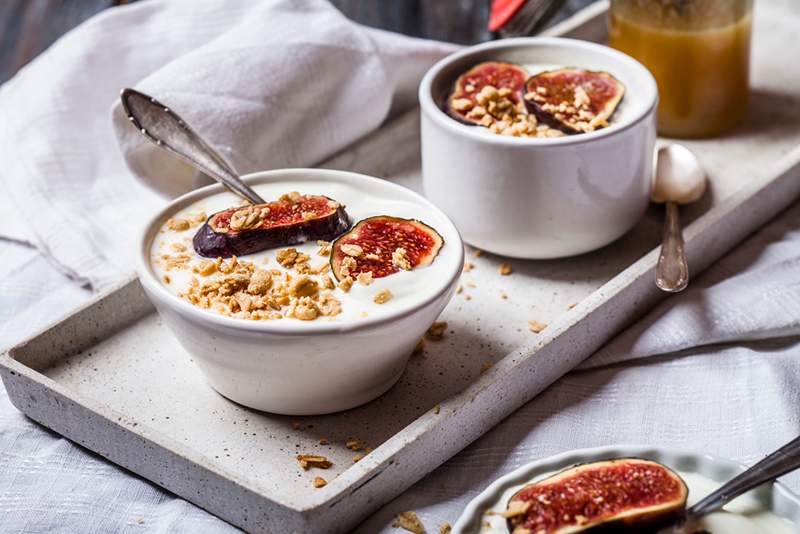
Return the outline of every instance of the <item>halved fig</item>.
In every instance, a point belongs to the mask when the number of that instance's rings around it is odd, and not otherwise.
[[[343,205],[333,199],[318,195],[304,195],[294,192],[283,196],[277,201],[228,209],[214,214],[201,227],[192,240],[197,254],[213,258],[220,257],[241,256],[272,248],[302,243],[311,240],[331,240],[350,228],[350,220]]]
[[[375,216],[360,221],[348,232],[340,237],[333,243],[330,262],[332,272],[337,280],[341,280],[348,276],[354,279],[361,273],[372,273],[372,278],[380,278],[396,273],[401,270],[411,270],[431,264],[435,259],[444,243],[442,236],[434,229],[421,221],[388,216]]]
[[[457,79],[446,103],[447,112],[454,118],[467,124],[489,126],[493,117],[498,118],[509,111],[513,114],[526,112],[522,99],[522,91],[529,73],[521,66],[511,63],[493,61],[481,63],[471,68]]]
[[[570,468],[545,479],[525,486],[512,496],[503,515],[507,518],[508,528],[512,534],[563,534],[590,531],[625,533],[653,532],[674,521],[683,513],[688,495],[688,489],[684,481],[672,470],[656,462],[639,459],[616,459],[583,464]]]
[[[530,77],[525,84],[524,100],[527,107],[540,121],[566,133],[572,134],[589,132],[605,127],[624,95],[625,89],[621,82],[606,72],[585,70],[574,68],[565,68],[557,70],[543,72]]]

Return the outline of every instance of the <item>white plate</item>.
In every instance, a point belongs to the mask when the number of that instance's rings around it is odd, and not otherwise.
[[[677,471],[699,474],[721,483],[730,479],[748,467],[743,464],[707,454],[653,447],[630,445],[620,445],[577,450],[571,451],[532,462],[496,480],[468,504],[453,528],[453,534],[479,533],[486,510],[506,505],[500,501],[503,494],[510,490],[514,491],[538,476],[561,470],[576,464],[612,458],[633,457],[655,460]],[[778,482],[761,487],[749,493],[766,510],[800,525],[800,498]]]

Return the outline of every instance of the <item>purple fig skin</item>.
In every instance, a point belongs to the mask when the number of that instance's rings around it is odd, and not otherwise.
[[[202,256],[210,258],[238,256],[243,256],[268,249],[299,244],[314,240],[332,240],[349,229],[351,225],[350,218],[342,206],[329,215],[302,222],[265,229],[255,229],[236,232],[231,231],[224,233],[214,231],[209,223],[214,214],[203,224],[193,238],[193,245],[196,252]]]

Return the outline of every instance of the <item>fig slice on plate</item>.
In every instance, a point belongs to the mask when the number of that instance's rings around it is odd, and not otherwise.
[[[599,71],[591,71],[574,68],[565,68],[560,70],[547,71],[531,76],[525,84],[524,102],[527,107],[540,121],[569,134],[590,132],[605,127],[625,94],[625,89],[622,83],[608,73]]]
[[[421,221],[388,216],[374,216],[360,221],[348,232],[340,237],[333,243],[330,262],[332,272],[337,280],[342,280],[348,276],[354,279],[361,273],[371,273],[373,278],[380,278],[396,273],[401,270],[411,270],[431,264],[445,242],[437,231]]]
[[[200,228],[193,238],[194,250],[202,256],[214,258],[219,257],[242,256],[272,248],[302,243],[311,240],[331,240],[350,228],[350,221],[343,205],[328,197],[317,195],[303,195],[293,192],[282,196],[276,202],[232,208],[213,214]]]
[[[529,73],[522,67],[512,63],[492,61],[478,64],[461,75],[456,81],[446,104],[447,112],[455,119],[466,124],[488,126],[506,114],[514,115],[527,113],[522,102],[522,91]]]
[[[537,482],[526,485],[512,496],[503,515],[507,518],[508,528],[512,534],[563,534],[590,531],[623,533],[654,532],[676,520],[684,511],[689,490],[684,481],[672,470],[654,461],[630,458],[600,461],[575,466]]]

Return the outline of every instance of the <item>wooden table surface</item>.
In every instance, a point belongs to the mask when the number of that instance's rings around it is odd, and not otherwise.
[[[331,0],[334,4],[348,16],[361,23],[411,35],[466,44],[488,40],[490,36],[486,28],[488,17],[490,0]],[[14,73],[65,33],[93,15],[107,8],[136,0],[0,0],[0,84],[12,77]],[[560,20],[596,0],[568,0],[555,20]]]

